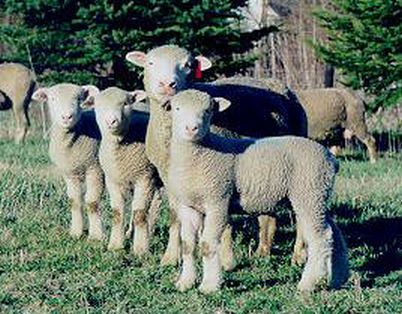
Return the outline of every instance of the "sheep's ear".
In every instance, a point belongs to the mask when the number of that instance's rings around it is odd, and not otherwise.
[[[136,91],[129,92],[128,102],[131,104],[133,104],[137,102],[140,102],[146,99],[147,97],[147,93],[143,90],[134,90]]]
[[[87,97],[80,105],[81,108],[85,109],[89,109],[94,107],[95,103],[95,97],[92,95],[91,95]]]
[[[146,54],[144,52],[138,51],[134,51],[127,53],[125,57],[127,61],[128,61],[136,65],[141,67],[145,67],[146,58]]]
[[[199,62],[201,72],[202,71],[204,71],[212,67],[212,62],[207,58],[203,56],[200,55],[194,58]]]
[[[34,100],[38,102],[43,103],[47,101],[48,99],[48,90],[45,88],[40,88],[34,92],[32,96],[32,100]]]
[[[225,110],[229,107],[230,107],[231,103],[230,101],[224,98],[220,97],[217,97],[213,98],[218,107],[218,111],[221,112]]]
[[[83,87],[82,85],[83,92],[86,93],[86,97],[93,96],[94,96],[100,92],[99,88],[93,85],[84,85]]]

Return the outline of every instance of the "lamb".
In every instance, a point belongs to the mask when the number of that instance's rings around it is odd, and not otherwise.
[[[16,125],[15,138],[15,143],[20,143],[24,142],[30,123],[28,112],[32,94],[37,86],[36,79],[34,73],[24,66],[16,63],[5,63],[0,65],[0,110],[7,110],[12,109]]]
[[[88,238],[92,240],[102,240],[104,236],[101,215],[99,206],[104,187],[104,176],[98,158],[98,152],[101,135],[97,126],[93,111],[82,111],[80,105],[86,98],[99,92],[95,86],[81,86],[65,83],[38,89],[31,97],[36,101],[48,104],[51,118],[53,124],[50,133],[49,155],[52,161],[63,176],[67,188],[67,192],[71,205],[71,216],[70,235],[77,238],[82,236],[84,228],[82,209],[83,205],[83,194],[85,190],[85,200],[89,223]]]
[[[335,153],[339,150],[339,139],[343,137],[348,138],[355,136],[367,147],[369,158],[371,163],[375,163],[378,159],[375,140],[373,136],[368,132],[364,114],[364,105],[361,99],[347,90],[338,88],[319,88],[315,89],[301,90],[297,92],[308,119],[308,137],[326,145],[333,146],[331,150]]]
[[[149,211],[156,216],[161,200],[158,188],[158,178],[156,169],[150,162],[145,154],[145,136],[149,115],[137,113],[132,115],[134,106],[146,96],[145,92],[141,91],[128,92],[115,87],[110,87],[98,94],[90,97],[83,103],[82,107],[95,109],[96,118],[102,137],[99,153],[100,163],[105,174],[106,186],[110,196],[111,205],[113,212],[113,224],[108,248],[111,250],[123,248],[124,237],[123,233],[124,221],[124,210],[125,200],[128,196],[132,196],[132,217],[127,235],[131,234],[131,229],[134,225],[133,251],[135,255],[141,256],[147,253],[149,249],[149,233],[153,227],[148,225],[148,219]],[[149,220],[154,223],[154,217]]]
[[[348,280],[348,264],[346,244],[340,231],[327,212],[327,202],[331,194],[338,165],[335,158],[325,147],[309,139],[293,136],[275,137],[263,139],[229,139],[209,132],[212,117],[215,112],[224,110],[230,106],[230,101],[223,98],[214,98],[206,93],[195,90],[186,90],[175,95],[171,100],[172,122],[172,134],[170,160],[168,172],[168,195],[177,202],[183,244],[182,257],[183,262],[182,270],[176,285],[179,290],[183,291],[192,287],[196,278],[194,259],[194,251],[197,233],[203,223],[203,228],[200,242],[203,264],[203,278],[199,288],[204,293],[210,293],[219,289],[222,278],[220,258],[218,252],[222,232],[227,222],[230,208],[239,207],[248,214],[267,214],[286,198],[290,201],[297,218],[302,235],[307,244],[308,259],[297,289],[304,292],[312,291],[320,280],[326,276],[329,284],[333,288],[338,288]]]
[[[300,106],[295,98],[285,96],[278,93],[257,87],[237,84],[220,84],[194,83],[194,77],[211,66],[211,62],[207,58],[199,56],[195,57],[185,49],[172,45],[166,45],[154,49],[146,53],[138,51],[131,52],[126,55],[126,59],[136,65],[144,67],[144,85],[150,101],[150,120],[146,140],[146,154],[156,167],[164,185],[166,186],[169,161],[169,155],[171,119],[169,112],[169,99],[178,91],[193,87],[200,90],[207,91],[215,96],[227,97],[232,101],[232,105],[226,112],[216,115],[212,127],[212,131],[230,137],[250,136],[259,137],[278,135],[295,134],[303,136],[306,131],[306,120],[301,117],[297,120],[299,124],[294,123],[293,115],[293,109],[297,110]],[[170,199],[170,225],[168,246],[162,260],[162,264],[176,264],[179,254],[179,225],[174,203]],[[266,225],[260,226],[260,240],[257,252],[261,255],[269,255],[275,228],[275,218],[262,217],[259,222]],[[231,264],[228,259],[225,263],[225,268]],[[225,235],[229,236],[231,232],[227,231]],[[228,250],[228,255],[233,254]]]

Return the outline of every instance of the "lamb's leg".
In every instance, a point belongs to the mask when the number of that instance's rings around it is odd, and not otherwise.
[[[123,193],[118,185],[106,179],[106,185],[110,196],[112,212],[112,228],[108,246],[108,250],[113,250],[122,249],[124,245],[124,198]]]
[[[365,134],[360,134],[356,133],[356,136],[367,148],[370,161],[370,163],[374,163],[377,162],[378,158],[378,154],[376,146],[376,142],[373,136],[367,133]]]
[[[89,225],[88,238],[91,240],[103,240],[104,235],[101,212],[99,208],[100,203],[102,194],[104,189],[104,179],[102,171],[100,168],[92,168],[87,170],[86,177],[86,189],[85,200],[88,218]]]
[[[229,271],[233,269],[235,265],[234,258],[233,247],[232,230],[232,226],[229,224],[227,224],[223,232],[221,240],[220,255],[222,266],[225,271]]]
[[[220,240],[225,226],[226,226],[227,210],[227,206],[220,206],[215,204],[212,206],[206,206],[206,213],[204,221],[204,229],[200,241],[203,264],[203,277],[199,289],[203,293],[208,294],[217,291],[220,287],[222,279],[222,270],[219,253]]]
[[[348,278],[348,265],[346,244],[338,228],[326,214],[325,203],[322,199],[313,195],[303,195],[307,197],[303,200],[301,196],[299,200],[291,202],[297,214],[298,220],[303,239],[306,241],[308,253],[307,261],[300,281],[298,285],[299,290],[305,292],[312,291],[321,279],[327,279],[331,287],[336,288],[340,287]]]
[[[201,226],[202,222],[202,215],[193,209],[189,207],[184,206],[180,206],[178,215],[181,223],[181,235],[183,244],[182,255],[182,269],[178,280],[176,284],[177,289],[181,291],[185,291],[193,286],[196,278],[196,272],[194,255],[194,251],[196,242],[196,238],[198,230]]]
[[[305,245],[305,243],[302,236],[302,232],[300,227],[298,223],[296,221],[296,239],[295,243],[292,257],[291,261],[292,265],[297,265],[301,266],[302,265],[306,262],[307,256],[307,249]]]
[[[133,252],[136,255],[141,256],[148,253],[149,247],[148,220],[147,218],[152,199],[154,192],[154,185],[153,187],[152,182],[149,178],[145,178],[136,182],[134,195],[132,203],[132,210],[134,218],[133,220],[134,224]]]
[[[258,256],[264,257],[270,255],[277,226],[277,222],[275,217],[273,217],[266,215],[261,215],[258,217],[259,227],[259,244],[257,249],[255,253]]]
[[[15,102],[13,105],[13,111],[15,122],[16,122],[15,141],[18,144],[24,142],[28,129],[30,123],[28,115],[28,108],[24,108],[24,99],[15,98]]]
[[[160,215],[160,208],[162,203],[162,199],[161,190],[159,189],[155,189],[155,190],[150,207],[148,217],[148,231],[150,238],[153,235],[156,223]]]
[[[67,189],[67,194],[69,198],[70,202],[71,216],[70,235],[74,237],[78,238],[82,236],[84,227],[82,209],[82,181],[80,177],[71,175],[73,176],[65,176],[64,179],[66,183]]]
[[[168,265],[176,265],[178,262],[180,254],[180,222],[177,216],[177,207],[176,202],[173,197],[168,196],[169,202],[170,212],[169,210],[170,217],[169,238],[167,247],[165,252],[161,260],[161,265],[165,266]]]

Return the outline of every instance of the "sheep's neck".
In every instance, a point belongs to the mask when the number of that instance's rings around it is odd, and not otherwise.
[[[54,142],[64,147],[71,147],[76,141],[77,140],[80,127],[80,123],[78,122],[76,126],[75,125],[73,129],[66,129],[56,125],[52,128],[50,139],[50,143]]]
[[[150,118],[146,138],[146,153],[151,162],[157,167],[159,174],[163,177],[167,177],[167,174],[170,148],[171,128],[172,123],[170,113],[164,109],[159,101],[151,98],[150,101]]]

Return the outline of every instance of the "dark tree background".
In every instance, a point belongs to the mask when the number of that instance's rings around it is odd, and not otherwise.
[[[325,30],[328,37],[327,41],[316,46],[318,54],[328,63],[339,69],[344,76],[344,83],[355,89],[362,89],[372,95],[376,96],[374,100],[368,104],[371,111],[381,107],[393,106],[402,100],[402,1],[398,0],[333,0],[331,6],[324,10],[317,11],[316,15],[321,25]]]
[[[237,8],[244,5],[247,1],[217,0],[174,0],[117,1],[101,0],[62,1],[56,0],[0,0],[0,7],[5,9],[2,19],[7,21],[0,26],[0,40],[5,46],[5,52],[0,57],[0,61],[14,61],[33,66],[41,81],[45,83],[54,83],[64,81],[80,83],[94,83],[102,88],[112,85],[117,85],[127,89],[140,85],[140,69],[131,66],[124,59],[125,54],[132,50],[147,50],[157,46],[169,43],[179,45],[214,59],[214,67],[206,74],[211,78],[219,74],[233,75],[247,68],[252,62],[252,57],[241,57],[242,53],[252,48],[252,42],[267,33],[269,29],[245,33],[240,30],[241,15]]]

